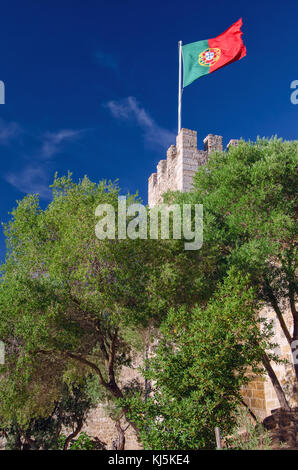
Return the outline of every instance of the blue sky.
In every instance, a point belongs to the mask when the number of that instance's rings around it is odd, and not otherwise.
[[[75,180],[87,175],[94,181],[118,178],[123,191],[138,192],[147,203],[147,179],[159,160],[164,157],[167,145],[174,143],[177,125],[177,94],[178,66],[177,43],[180,39],[185,43],[216,37],[242,16],[247,55],[244,59],[198,80],[184,90],[182,126],[197,130],[199,145],[208,133],[223,135],[225,143],[234,138],[254,139],[258,136],[277,135],[286,139],[296,139],[298,110],[290,101],[290,83],[298,77],[298,2],[293,0],[231,1],[142,1],[42,0],[11,0],[1,4],[0,50],[1,54],[0,80],[4,81],[6,88],[6,104],[0,106],[1,206],[0,219],[5,222],[16,201],[29,192],[40,192],[43,207],[49,202],[48,186],[57,170],[59,175],[72,171]],[[4,237],[0,238],[0,256],[4,254]]]

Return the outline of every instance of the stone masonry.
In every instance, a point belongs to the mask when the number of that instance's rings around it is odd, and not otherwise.
[[[106,450],[111,450],[113,441],[117,440],[118,434],[115,421],[109,416],[107,408],[107,403],[99,403],[96,407],[90,411],[82,431],[97,438],[106,445]],[[132,363],[130,367],[124,367],[121,373],[120,380],[120,385],[122,386],[137,381],[144,388],[144,380],[139,371],[139,367],[143,365],[144,357],[140,354],[133,358]],[[121,418],[121,428],[126,429],[125,436],[125,450],[140,450],[143,448],[141,442],[139,441],[135,432],[130,425],[127,429],[128,424],[124,418]]]
[[[273,343],[278,344],[274,352],[282,359],[288,361],[287,364],[272,364],[274,370],[284,390],[291,407],[297,407],[298,403],[298,394],[297,385],[295,382],[295,375],[293,365],[293,361],[291,349],[281,328],[275,313],[271,307],[264,307],[260,312],[260,316],[273,322],[273,330],[274,332]],[[262,419],[271,414],[272,411],[280,407],[278,399],[269,377],[259,377],[252,381],[244,388],[242,393],[244,400],[257,416]],[[285,311],[284,319],[289,331],[292,331],[293,325],[293,320],[289,306],[284,305],[282,311]]]
[[[159,162],[157,166],[157,172],[152,174],[149,179],[148,186],[148,203],[150,208],[162,202],[162,194],[169,190],[186,192],[191,190],[193,177],[199,166],[206,164],[210,154],[214,151],[223,151],[222,136],[210,134],[204,139],[204,151],[197,148],[197,131],[182,128],[176,139],[176,145],[171,145],[167,151],[167,158]],[[237,139],[233,139],[229,142],[228,147],[232,145],[237,145],[239,141]]]

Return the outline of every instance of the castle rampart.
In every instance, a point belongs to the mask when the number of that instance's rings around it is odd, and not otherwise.
[[[206,164],[210,154],[215,151],[223,151],[222,136],[210,134],[204,139],[204,149],[200,151],[197,147],[197,132],[193,130],[182,128],[176,139],[176,145],[171,145],[167,151],[167,156],[166,160],[161,160],[158,164],[156,173],[151,174],[148,185],[148,205],[152,207],[162,202],[162,194],[169,190],[186,192],[191,190],[193,177],[199,166]],[[237,145],[239,141],[233,138],[227,146]]]

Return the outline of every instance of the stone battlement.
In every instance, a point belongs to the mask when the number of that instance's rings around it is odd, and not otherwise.
[[[204,150],[197,149],[197,132],[195,131],[183,128],[176,138],[176,145],[171,145],[167,151],[167,158],[159,161],[156,173],[151,174],[148,181],[148,201],[149,207],[162,203],[162,194],[169,190],[186,192],[191,190],[193,177],[199,166],[206,164],[211,153],[215,151],[223,151],[222,136],[208,134],[204,141]],[[228,147],[237,145],[239,140],[233,139],[229,142]]]

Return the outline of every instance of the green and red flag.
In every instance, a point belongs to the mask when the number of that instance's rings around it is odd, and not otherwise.
[[[242,39],[242,33],[241,29],[242,23],[242,19],[240,19],[223,33],[215,38],[195,42],[182,46],[183,56],[183,68],[184,72],[183,77],[183,86],[185,87],[201,76],[211,73],[218,69],[242,58],[246,55],[246,49]]]

